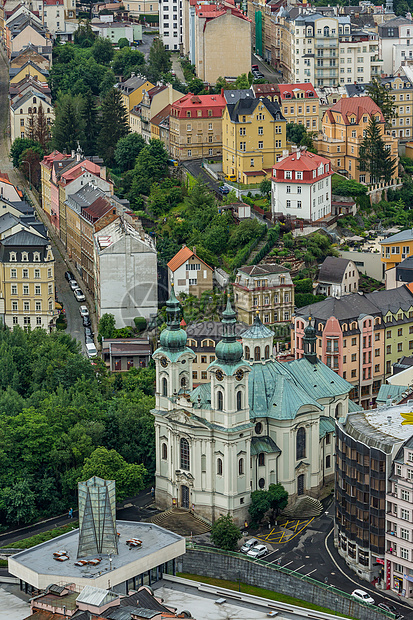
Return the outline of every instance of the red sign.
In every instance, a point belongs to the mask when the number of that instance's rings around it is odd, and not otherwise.
[[[380,564],[384,566],[385,562],[385,560],[381,558],[376,558],[376,563]]]
[[[386,589],[390,589],[391,585],[391,563],[388,559],[387,561],[386,574]]]

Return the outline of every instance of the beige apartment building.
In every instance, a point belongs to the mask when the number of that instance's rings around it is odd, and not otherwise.
[[[264,324],[290,322],[294,312],[294,287],[289,269],[276,264],[261,264],[250,266],[244,266],[238,269],[235,282],[233,287],[238,320],[242,321],[251,326],[257,313]]]
[[[31,137],[33,128],[36,124],[40,107],[41,106],[48,125],[51,129],[54,119],[54,109],[51,102],[51,98],[38,92],[34,89],[27,92],[23,97],[15,99],[10,106],[10,121],[11,143],[17,138]]]

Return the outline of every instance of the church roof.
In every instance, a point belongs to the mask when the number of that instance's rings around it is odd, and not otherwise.
[[[349,383],[326,365],[318,360],[313,363],[304,357],[302,358],[281,364],[281,369],[290,375],[307,393],[311,394],[316,399],[330,397],[348,393],[352,388],[351,384]]]
[[[242,339],[257,339],[273,337],[274,336],[274,332],[263,324],[260,319],[258,313],[255,318],[252,326],[246,331],[242,335]]]
[[[209,408],[211,405],[211,383],[204,383],[197,386],[191,393],[190,398],[191,402],[195,403],[199,402],[202,408]],[[201,398],[198,401],[198,395]]]
[[[319,429],[319,435],[320,439],[324,437],[327,433],[331,433],[335,432],[335,422],[334,418],[326,416],[320,416]]]
[[[257,455],[261,453],[280,453],[281,451],[280,449],[271,437],[267,436],[257,437],[259,436],[254,436],[251,440],[251,455]]]

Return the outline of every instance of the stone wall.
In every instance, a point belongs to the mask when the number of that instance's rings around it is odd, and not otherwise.
[[[343,596],[339,590],[315,583],[310,577],[305,580],[289,574],[278,567],[256,563],[236,555],[197,549],[187,549],[186,554],[177,559],[177,571],[186,573],[206,576],[214,578],[241,582],[271,590],[316,604],[342,614],[365,620],[382,620],[387,617],[387,614],[377,611],[358,602],[350,597]]]

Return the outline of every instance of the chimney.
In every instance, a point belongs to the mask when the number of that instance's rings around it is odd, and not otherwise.
[[[75,152],[74,148],[71,152],[71,157],[74,158],[75,158]]]
[[[196,248],[194,245],[193,249],[193,253],[196,254]]]

